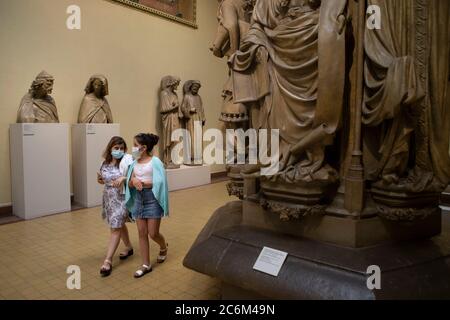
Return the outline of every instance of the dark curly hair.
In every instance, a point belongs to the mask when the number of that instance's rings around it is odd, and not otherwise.
[[[159,142],[159,138],[157,135],[146,133],[141,133],[135,136],[135,141],[136,139],[137,143],[143,146],[146,146],[147,150],[147,153],[150,155],[154,148],[158,143]]]

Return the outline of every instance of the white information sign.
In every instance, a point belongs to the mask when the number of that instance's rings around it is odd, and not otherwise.
[[[254,266],[254,270],[260,271],[267,274],[277,277],[288,255],[288,253],[266,247],[264,247],[261,253]]]

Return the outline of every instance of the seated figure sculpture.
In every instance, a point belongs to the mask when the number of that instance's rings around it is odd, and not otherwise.
[[[343,103],[345,71],[344,63],[340,64],[336,59],[345,59],[345,38],[345,0],[333,1],[305,0],[271,0],[256,2],[250,30],[242,41],[240,48],[231,58],[229,63],[232,70],[234,101],[240,103],[252,104],[259,108],[258,119],[252,120],[257,129],[280,129],[280,171],[277,177],[288,182],[309,182],[318,180],[333,183],[337,181],[337,172],[325,162],[325,146],[332,144],[334,136],[339,126]]]

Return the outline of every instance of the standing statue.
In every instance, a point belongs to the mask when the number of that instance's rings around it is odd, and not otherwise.
[[[108,102],[105,96],[109,95],[108,85],[108,81],[106,77],[102,75],[94,75],[89,80],[85,89],[86,94],[84,97],[80,107],[78,119],[78,123],[95,123],[104,124],[113,123],[112,113]]]
[[[240,49],[231,57],[229,64],[232,71],[233,92],[235,103],[258,104],[257,119],[251,120],[258,129],[280,129],[280,152],[281,172],[276,176],[289,183],[319,181],[334,183],[337,179],[337,171],[326,163],[325,147],[331,144],[341,121],[343,106],[345,75],[345,40],[346,20],[345,13],[347,0],[269,0],[256,2],[250,29],[241,42]]]
[[[22,99],[19,110],[18,109],[17,123],[59,123],[59,119],[55,100],[50,95],[53,89],[54,78],[46,72],[42,71],[33,82],[29,91]]]
[[[226,57],[228,60],[239,48],[242,40],[250,28],[250,22],[255,0],[218,0],[219,4],[217,16],[218,20],[218,28],[215,39],[211,48],[214,55],[220,58]],[[230,69],[228,78],[222,90],[222,106],[219,120],[223,123],[225,129],[231,129],[235,130],[242,129],[246,130],[250,125],[249,111],[246,105],[242,103],[235,103],[233,95],[233,86]],[[231,164],[226,166],[228,175],[231,179],[227,186],[229,194],[243,198],[243,178],[241,174],[242,165]],[[232,143],[237,141],[228,141]]]
[[[218,19],[219,24],[217,33],[211,49],[214,55],[220,58],[226,57],[228,58],[232,55],[239,49],[241,41],[250,28],[250,23],[254,0],[219,0]],[[224,122],[227,129],[235,129],[248,127],[248,119],[249,121],[248,111],[245,105],[241,103],[235,103],[233,97],[233,86],[231,77],[229,77],[222,91],[223,103],[220,117],[220,121]]]
[[[171,154],[175,144],[171,138],[174,131],[181,128],[181,124],[180,120],[183,118],[183,114],[181,110],[179,100],[176,91],[181,81],[179,78],[171,76],[165,76],[161,82],[160,105],[160,112],[162,116],[163,130],[164,163],[167,169],[176,169],[180,167],[179,165],[174,163]]]
[[[202,130],[194,129],[197,127],[201,128],[206,124],[206,119],[201,96],[198,94],[201,87],[201,82],[194,80],[190,80],[185,83],[183,88],[184,96],[181,107],[186,123],[186,129],[190,136],[189,159],[186,159],[187,165],[203,165],[203,145]]]

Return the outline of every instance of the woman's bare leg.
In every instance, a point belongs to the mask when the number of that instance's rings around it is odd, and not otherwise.
[[[132,249],[133,249],[132,245],[130,241],[128,229],[126,225],[125,223],[121,230],[121,238],[126,248],[126,253]]]
[[[166,250],[166,245],[167,245],[166,241],[164,237],[160,232],[161,219],[148,219],[148,234],[152,240],[159,244],[161,250]]]
[[[137,219],[137,224],[139,236],[140,250],[142,260],[144,265],[150,266],[150,255],[148,233],[148,229],[147,220],[145,219]]]
[[[107,261],[111,261],[112,262],[113,257],[119,245],[121,236],[121,229],[111,229],[111,234],[109,243],[106,257],[105,262]],[[110,269],[110,265],[105,263],[102,268],[105,270],[109,270]]]

